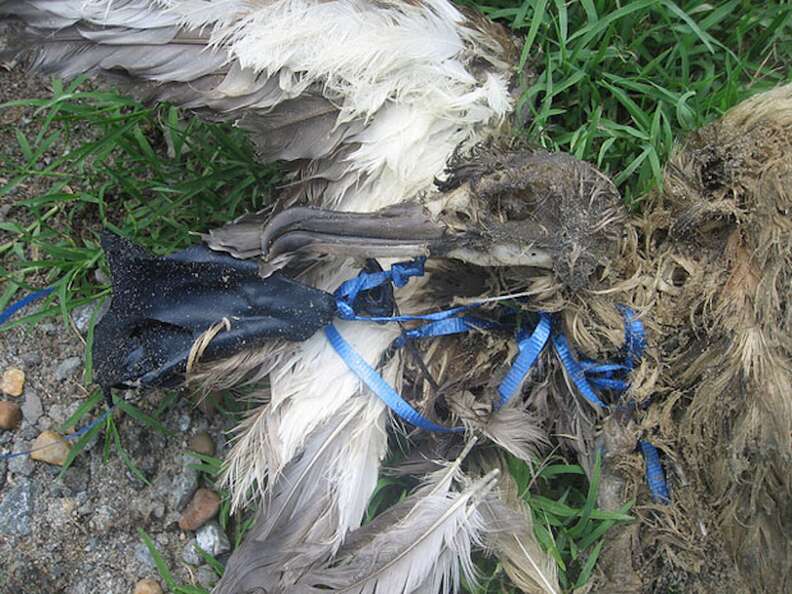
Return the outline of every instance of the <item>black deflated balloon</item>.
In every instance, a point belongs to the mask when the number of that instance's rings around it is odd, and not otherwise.
[[[195,246],[165,257],[153,257],[141,248],[118,236],[105,233],[101,241],[111,269],[113,294],[110,306],[95,328],[93,351],[96,380],[108,394],[111,387],[174,386],[181,382],[192,345],[205,331],[224,319],[230,321],[230,329],[223,329],[211,341],[202,353],[201,362],[222,358],[276,339],[303,341],[332,320],[336,308],[333,296],[276,274],[265,279],[259,277],[257,263],[214,252],[203,246]]]

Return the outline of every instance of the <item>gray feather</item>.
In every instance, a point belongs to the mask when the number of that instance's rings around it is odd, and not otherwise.
[[[422,496],[417,494],[411,505],[404,501],[387,520],[392,522],[388,527],[378,524],[370,529],[362,529],[368,533],[366,538],[353,538],[339,552],[333,564],[310,572],[289,592],[304,593],[324,591],[368,594],[391,592],[411,593],[420,591],[449,592],[458,590],[460,574],[464,573],[467,579],[475,582],[474,571],[469,557],[472,546],[479,541],[479,534],[483,528],[476,510],[481,499],[494,485],[497,475],[496,471],[461,492],[444,491],[433,486]]]
[[[305,94],[298,99],[283,102],[268,112],[258,111],[248,111],[239,121],[240,127],[250,130],[262,161],[269,161],[275,158],[291,161],[301,159],[317,159],[327,157],[346,139],[363,128],[363,122],[337,126],[338,110],[329,100],[317,95]]]
[[[276,477],[270,477],[271,483],[255,523],[241,546],[232,553],[223,576],[214,594],[234,594],[252,591],[264,584],[270,588],[281,582],[288,584],[307,566],[330,557],[334,551],[330,538],[337,523],[337,509],[333,495],[333,485],[322,472],[347,444],[359,411],[355,408],[328,420],[322,427],[307,437],[304,451]],[[268,452],[259,452],[264,457]]]
[[[78,0],[8,0],[0,5],[0,19],[18,21],[22,26],[11,47],[4,51],[3,56],[25,55],[29,57],[33,68],[41,72],[67,79],[82,75],[94,75],[114,80],[136,97],[147,102],[167,101],[196,112],[207,119],[233,121],[251,133],[262,161],[332,159],[343,142],[364,127],[362,121],[337,125],[338,108],[321,96],[320,89],[310,89],[298,97],[289,97],[279,86],[279,73],[261,74],[240,67],[222,44],[212,44],[210,31],[185,29],[177,16],[153,0],[113,0],[111,4]],[[314,172],[312,182],[322,176]]]
[[[486,540],[490,548],[494,551],[512,582],[526,594],[556,594],[560,592],[557,580],[557,570],[555,561],[540,548],[533,533],[533,522],[531,512],[525,505],[518,501],[508,504],[496,494],[492,494],[481,504],[480,513],[488,528]]]

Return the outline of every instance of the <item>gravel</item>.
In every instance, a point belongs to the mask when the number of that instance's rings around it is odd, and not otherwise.
[[[18,456],[8,460],[8,471],[13,475],[28,477],[33,473],[34,463],[28,456]],[[11,450],[13,452],[19,452],[29,450],[29,445],[27,441],[21,438],[17,438],[13,443]]]
[[[25,366],[29,368],[39,366],[42,362],[42,357],[40,353],[36,351],[31,351],[20,355],[20,359]]]
[[[199,529],[196,533],[196,540],[199,547],[214,556],[217,557],[231,550],[230,542],[227,536],[220,526],[216,521],[210,521]]]
[[[72,376],[82,365],[82,359],[79,357],[71,357],[62,361],[57,367],[54,373],[56,380],[62,381]]]
[[[181,559],[186,563],[192,566],[197,566],[201,564],[202,560],[199,554],[195,548],[197,541],[196,539],[192,539],[185,544],[181,554]]]
[[[74,323],[75,327],[81,335],[86,335],[89,328],[91,318],[94,312],[97,308],[97,304],[93,303],[87,303],[72,310],[71,315],[72,320]]]
[[[30,480],[25,480],[4,489],[0,503],[0,534],[26,536],[31,533],[32,497],[32,486]]]
[[[119,440],[130,461],[142,469],[149,483],[133,480],[113,441],[101,429],[61,477],[62,468],[21,456],[0,462],[0,593],[31,594],[130,594],[141,579],[159,579],[158,571],[140,535],[141,530],[151,537],[178,584],[195,584],[197,575],[210,584],[210,568],[186,566],[181,559],[186,537],[178,528],[179,512],[199,487],[199,474],[186,466],[196,460],[186,455],[190,434],[178,432],[167,438],[146,428],[127,415],[115,414]],[[24,408],[22,424],[14,431],[0,431],[0,454],[25,451],[43,430],[58,431],[94,389],[81,384],[85,348],[71,324],[67,326],[56,316],[29,327],[22,326],[0,333],[0,371],[17,367],[25,372],[25,394],[14,401]],[[18,70],[7,72],[0,68],[0,103],[27,97],[50,97],[49,83]],[[178,429],[187,426],[190,431],[206,430],[217,437],[224,429],[221,415],[207,419],[185,398],[161,416],[166,426]],[[15,108],[20,114],[8,121],[9,110],[0,113],[0,159],[22,160],[15,136],[17,130],[28,136],[39,131],[32,129],[26,108]],[[53,180],[42,175],[20,183],[2,205],[8,221],[27,225],[24,209],[14,207],[13,202],[37,197],[49,189]],[[164,396],[158,393],[136,394],[129,401],[148,415],[152,415]],[[73,315],[74,327],[83,332],[93,310],[86,307]],[[33,275],[25,279],[35,286],[45,286],[47,279]],[[80,142],[79,131],[70,138]],[[102,411],[95,408],[90,419]],[[94,134],[86,129],[83,136]]]
[[[195,464],[195,459],[188,455],[183,455],[181,459],[181,467],[177,475],[164,487],[167,492],[167,499],[169,507],[172,511],[181,511],[190,500],[198,488],[199,481],[198,472],[189,466]]]
[[[219,581],[219,578],[212,568],[206,564],[198,568],[196,572],[196,581],[203,587],[209,590]]]
[[[27,423],[35,424],[43,414],[43,408],[41,400],[37,393],[28,387],[25,394],[24,401],[21,406],[23,416]]]

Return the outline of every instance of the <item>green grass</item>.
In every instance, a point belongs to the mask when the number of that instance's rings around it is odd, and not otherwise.
[[[3,330],[58,314],[66,323],[70,309],[109,295],[109,287],[96,280],[96,270],[107,272],[97,237],[103,226],[163,254],[195,242],[193,234],[267,205],[278,178],[278,167],[258,165],[242,132],[229,127],[203,123],[166,106],[151,110],[115,93],[94,91],[78,81],[65,86],[54,82],[52,98],[20,101],[2,107],[32,110],[32,123],[12,130],[16,145],[0,147],[0,204],[16,198],[14,193],[33,183],[41,191],[15,204],[15,222],[0,222],[0,309],[34,287],[55,286],[57,291],[34,313],[18,317]],[[521,64],[539,74],[519,102],[530,118],[521,134],[533,143],[592,161],[613,177],[629,205],[638,205],[641,196],[662,183],[662,167],[679,138],[716,118],[745,97],[792,79],[792,5],[787,1],[555,0],[464,0],[510,28],[522,45]],[[628,505],[616,515],[596,510],[597,472],[589,484],[579,466],[556,459],[535,468],[512,461],[510,470],[534,514],[537,538],[558,563],[565,592],[588,582],[609,528],[627,519]],[[114,450],[134,472],[134,463],[123,448],[122,416],[159,432],[171,398],[158,411],[148,413],[120,400],[113,418],[83,437],[73,449],[75,456],[104,428],[104,455]],[[404,483],[383,478],[369,512],[371,516],[404,495]],[[479,592],[509,592],[503,573],[495,561],[482,559],[483,585]],[[199,593],[203,590],[179,585],[147,536],[142,534],[168,587],[174,592]],[[101,397],[94,391],[67,423],[69,429],[100,409]],[[232,520],[226,502],[220,517],[225,527],[233,526],[235,543],[239,542],[250,519]],[[195,464],[210,478],[218,471],[218,459],[199,459]],[[91,389],[91,360],[87,358],[86,388]]]
[[[55,286],[56,290],[38,314],[9,323],[6,328],[57,313],[65,314],[74,307],[108,294],[108,287],[94,281],[93,271],[107,268],[98,242],[98,231],[104,227],[134,240],[160,255],[196,242],[193,234],[228,221],[245,212],[258,210],[270,200],[272,186],[277,178],[277,167],[256,164],[244,134],[237,129],[204,123],[192,116],[182,120],[176,108],[149,109],[116,93],[82,90],[78,80],[65,87],[55,80],[52,98],[13,102],[2,107],[34,107],[32,124],[15,131],[18,147],[0,147],[0,162],[7,164],[0,189],[0,203],[10,199],[21,185],[34,183],[44,188],[41,194],[15,203],[22,212],[16,221],[0,222],[0,278],[4,279],[0,300],[0,310],[34,284]]]
[[[609,0],[534,0],[518,3],[502,0],[472,2],[492,18],[509,25],[524,41],[521,60],[539,73],[537,82],[520,99],[532,118],[525,133],[531,139],[552,150],[562,150],[595,163],[611,175],[629,203],[634,201],[648,190],[662,183],[661,168],[678,138],[712,120],[746,97],[792,78],[792,5],[785,1],[730,0],[725,2],[654,0],[619,1]]]

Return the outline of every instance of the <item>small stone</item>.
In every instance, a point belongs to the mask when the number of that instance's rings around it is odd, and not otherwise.
[[[39,330],[41,330],[44,334],[49,335],[54,335],[58,332],[58,328],[55,324],[47,322],[48,323],[43,323],[38,326]]]
[[[54,404],[48,407],[48,413],[55,425],[63,425],[71,415],[72,411],[71,408],[66,405],[58,404]],[[74,403],[78,406],[79,406],[79,403]]]
[[[78,357],[71,357],[62,361],[57,367],[54,374],[57,381],[62,381],[72,376],[82,364],[82,360]]]
[[[73,515],[76,510],[78,506],[78,501],[74,498],[66,497],[61,500],[61,505],[63,514],[67,516]]]
[[[205,431],[201,431],[192,436],[189,446],[191,450],[197,453],[208,456],[214,456],[215,452],[215,444],[209,433]]]
[[[36,430],[36,426],[28,422],[24,418],[24,409],[23,411],[23,419],[20,432],[20,436],[25,440],[32,441],[40,432]]]
[[[30,351],[32,352],[25,353],[20,356],[20,358],[25,366],[30,367],[34,367],[42,363],[42,358],[41,354],[37,351]]]
[[[37,393],[31,390],[28,390],[25,396],[25,400],[21,407],[22,412],[25,419],[28,423],[32,424],[36,423],[43,413],[43,409],[41,400]]]
[[[182,550],[181,557],[182,560],[189,565],[196,566],[200,565],[202,560],[199,554],[195,549],[196,541],[194,538],[187,542],[187,543]]]
[[[104,505],[97,508],[94,512],[89,522],[89,527],[94,531],[100,534],[107,533],[113,524],[113,509],[106,505]]]
[[[49,464],[63,466],[66,461],[70,448],[67,442],[60,434],[50,431],[45,431],[36,438],[32,445],[33,452],[31,454],[32,459],[45,462]]]
[[[10,368],[4,372],[0,381],[0,391],[8,395],[16,397],[21,396],[24,390],[25,376],[24,372],[18,368]]]
[[[0,429],[9,430],[13,430],[17,428],[22,418],[22,413],[20,407],[14,403],[6,401],[0,401]]]
[[[30,481],[24,481],[4,490],[0,504],[0,534],[26,536],[31,533],[32,495]]]
[[[227,536],[220,526],[217,521],[210,521],[200,528],[196,533],[196,541],[199,547],[208,553],[216,557],[231,550],[231,545]]]
[[[152,579],[142,579],[136,583],[135,588],[134,586],[133,594],[163,594],[163,590],[158,582]]]
[[[39,418],[37,422],[37,427],[40,431],[44,431],[49,430],[53,427],[54,424],[51,418],[45,415]]]
[[[106,273],[102,270],[98,268],[94,273],[94,278],[98,284],[107,285],[111,285],[111,280]]]
[[[155,563],[153,558],[147,546],[143,543],[137,543],[134,548],[134,555],[137,560],[145,566],[149,568],[155,568]]]
[[[199,585],[208,590],[211,590],[216,585],[219,580],[219,578],[213,569],[208,565],[201,565],[196,572],[196,579]]]
[[[178,523],[180,528],[185,531],[198,529],[217,514],[220,506],[220,498],[217,494],[210,490],[205,488],[199,488],[180,516]]]
[[[32,475],[34,468],[33,463],[29,456],[18,456],[8,460],[8,471],[14,475],[28,477]],[[14,441],[10,452],[16,452],[27,451],[29,448],[28,444],[23,438],[19,438]]]
[[[81,335],[85,335],[89,329],[91,318],[98,307],[96,303],[89,303],[75,308],[71,313],[71,317],[75,327]]]
[[[186,433],[189,429],[191,422],[190,416],[186,414],[183,414],[178,417],[178,422],[177,426],[179,431],[182,433]]]
[[[198,488],[199,476],[198,471],[191,467],[195,463],[195,459],[188,455],[182,455],[182,470],[173,479],[169,484],[163,485],[167,490],[168,503],[171,510],[176,511],[181,511],[190,500]]]

